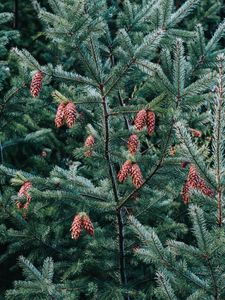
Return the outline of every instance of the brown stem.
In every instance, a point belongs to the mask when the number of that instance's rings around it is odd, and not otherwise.
[[[103,117],[104,135],[105,135],[104,140],[105,144],[104,153],[105,158],[107,162],[109,175],[111,180],[112,187],[115,201],[117,202],[119,201],[119,197],[117,189],[116,182],[112,165],[111,157],[109,149],[109,116],[107,106],[107,100],[105,95],[104,94],[104,86],[100,84],[99,88],[101,92],[102,96]],[[123,211],[124,210],[120,209],[116,211],[118,225],[119,247],[119,256],[120,272],[121,284],[125,286],[127,285],[127,279],[125,263],[125,247],[124,242],[125,244],[124,235],[124,230]],[[129,295],[127,295],[127,300],[130,300]]]

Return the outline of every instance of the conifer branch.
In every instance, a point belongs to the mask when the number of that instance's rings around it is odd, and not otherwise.
[[[111,181],[113,191],[115,200],[117,202],[119,201],[119,197],[113,170],[110,152],[109,149],[109,116],[107,106],[107,101],[106,94],[104,94],[104,86],[100,84],[99,88],[101,92],[102,96],[103,118],[103,123],[105,139],[104,141],[105,147],[104,151],[105,155],[105,158],[107,162],[109,174]],[[123,212],[121,208],[120,210],[117,210],[117,216],[119,232],[119,244],[120,266],[120,271],[121,283],[126,286],[127,284],[127,278],[125,264],[125,257],[124,236],[124,235]],[[127,300],[129,300],[129,295],[127,295]]]
[[[223,137],[222,118],[224,117],[223,112],[223,99],[224,95],[223,80],[223,69],[224,57],[222,56],[223,57],[219,57],[219,62],[218,66],[219,70],[219,74],[217,90],[217,96],[215,108],[214,135],[215,135],[214,139],[215,157],[215,167],[217,190],[217,204],[218,212],[217,221],[219,226],[221,227],[222,225],[222,203],[223,205],[222,196],[222,187],[221,180],[222,170],[221,172],[222,167],[223,147],[222,148],[223,141]]]

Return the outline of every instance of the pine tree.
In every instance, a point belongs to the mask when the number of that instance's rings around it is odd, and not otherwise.
[[[224,121],[222,117],[224,113],[223,91],[224,63],[220,41],[225,31],[225,21],[220,23],[210,37],[205,36],[202,25],[190,28],[187,19],[196,17],[196,10],[204,10],[204,5],[198,0],[187,0],[182,4],[169,0],[118,1],[48,0],[50,9],[42,8],[37,2],[33,1],[44,27],[46,40],[53,47],[59,49],[58,59],[46,63],[40,62],[27,50],[14,48],[11,55],[18,59],[20,75],[16,82],[24,80],[24,101],[30,103],[29,114],[34,111],[49,128],[22,136],[22,140],[38,141],[49,144],[46,135],[65,150],[58,150],[58,155],[43,173],[44,165],[30,163],[25,166],[5,162],[0,168],[2,179],[2,208],[0,233],[6,250],[0,257],[0,263],[13,257],[26,256],[19,259],[24,269],[25,281],[15,281],[15,286],[6,293],[6,299],[31,299],[38,297],[44,299],[127,299],[223,299],[223,267],[219,268],[224,255],[223,214],[223,198],[224,150],[223,145]],[[197,188],[188,189],[188,205],[182,204],[181,193],[191,165],[197,173]],[[25,215],[16,205],[20,187],[27,182],[32,182],[28,193],[32,197]],[[194,227],[195,244],[190,236],[187,219],[182,216],[188,207]],[[35,100],[30,94],[30,85],[36,73],[44,75],[35,85]],[[192,129],[200,131],[202,136],[194,137]],[[53,259],[56,278],[53,282]],[[171,147],[177,149],[172,156],[170,151]],[[201,208],[190,204],[196,201]],[[206,189],[213,192],[207,197]],[[134,234],[135,230],[141,241]],[[43,263],[43,271],[39,271]]]

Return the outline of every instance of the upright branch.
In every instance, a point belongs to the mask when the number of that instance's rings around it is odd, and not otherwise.
[[[104,85],[100,85],[99,88],[101,92],[102,97],[103,117],[104,139],[104,146],[105,144],[104,152],[105,158],[107,162],[109,174],[112,186],[115,201],[118,203],[119,199],[118,191],[117,189],[116,182],[113,169],[109,147],[110,138],[109,133],[109,117],[107,105],[107,99],[105,95],[104,94]],[[127,285],[127,278],[125,264],[125,247],[124,242],[125,244],[124,235],[124,231],[123,210],[121,209],[117,211],[118,231],[119,229],[118,235],[119,233],[119,251],[120,259],[119,257],[120,267],[120,276],[122,285]],[[127,295],[127,300],[130,300],[129,295]]]
[[[223,119],[224,115],[223,100],[224,93],[223,82],[223,68],[224,58],[225,57],[221,56],[217,59],[219,60],[218,64],[219,74],[218,80],[218,84],[216,88],[215,107],[214,133],[214,139],[213,143],[215,162],[215,172],[217,188],[217,211],[218,209],[217,219],[218,225],[221,226],[222,224],[222,202],[223,204],[222,197],[223,187],[221,182],[223,170]]]

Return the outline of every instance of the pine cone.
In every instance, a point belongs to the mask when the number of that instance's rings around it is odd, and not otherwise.
[[[185,204],[188,204],[190,200],[190,194],[189,196],[190,187],[188,183],[188,181],[186,181],[183,187],[181,194],[183,201]]]
[[[62,104],[61,102],[59,106],[58,106],[55,118],[55,125],[58,129],[59,128],[63,125],[64,119],[64,112],[66,104],[67,103],[62,102]]]
[[[93,236],[94,234],[94,228],[89,216],[86,214],[85,213],[82,217],[82,224],[83,228],[87,231],[89,235]]]
[[[18,196],[21,197],[25,196],[29,202],[31,202],[32,198],[28,193],[29,189],[32,188],[32,183],[30,181],[26,181],[21,187],[18,193]]]
[[[154,131],[155,127],[155,113],[149,110],[147,110],[146,113],[146,119],[147,131],[150,136]]]
[[[146,123],[146,111],[143,109],[138,112],[134,121],[134,125],[136,129],[140,131],[141,130],[145,127]]]
[[[136,134],[132,134],[129,138],[128,143],[128,148],[129,152],[133,155],[135,155],[137,151],[139,146],[139,142],[138,137]]]
[[[79,214],[75,216],[72,224],[71,227],[70,232],[71,230],[71,235],[72,239],[78,239],[81,233],[82,227],[82,219],[80,215],[81,214]]]
[[[183,169],[187,168],[185,167],[190,163],[187,161],[185,161],[181,163],[181,168]]]
[[[33,97],[37,97],[39,94],[41,90],[42,86],[43,73],[41,71],[37,71],[32,78],[31,84],[30,87],[30,92]]]
[[[65,111],[64,109],[66,123],[68,127],[68,128],[72,128],[76,120],[77,114],[76,108],[74,104],[71,102],[69,102],[65,107]]]
[[[140,188],[143,184],[144,181],[142,175],[141,171],[137,163],[136,163],[132,165],[131,172],[132,181],[134,185],[136,188]]]
[[[200,178],[196,169],[194,165],[191,165],[189,170],[188,179],[187,178],[188,183],[191,188],[196,188],[198,186],[199,180]]]
[[[214,195],[214,191],[206,185],[205,180],[200,177],[197,170],[194,165],[191,165],[189,171],[188,177],[186,182],[181,193],[185,204],[189,203],[189,199],[190,197],[189,193],[190,189],[195,189],[200,191],[205,195],[209,197],[213,197]]]
[[[202,132],[198,130],[191,128],[190,129],[191,131],[193,136],[198,138],[202,136]]]
[[[117,176],[119,182],[123,183],[127,178],[131,171],[132,165],[132,164],[128,159],[122,166]]]
[[[93,144],[94,146],[95,141],[95,137],[92,135],[90,135],[86,138],[84,146],[87,148],[90,148],[83,154],[87,157],[91,157],[92,155],[92,149],[91,151]]]

